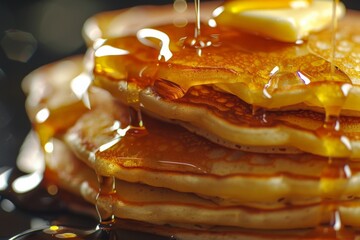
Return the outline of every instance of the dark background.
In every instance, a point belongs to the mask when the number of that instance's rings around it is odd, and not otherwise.
[[[21,89],[21,81],[28,73],[40,66],[71,55],[82,53],[86,50],[81,35],[82,25],[86,19],[97,12],[133,6],[143,4],[157,4],[172,3],[172,0],[155,0],[151,2],[136,0],[129,1],[119,0],[35,0],[31,1],[9,0],[0,0],[0,174],[8,166],[14,166],[15,160],[22,142],[31,127],[25,112],[24,105],[25,97]],[[4,217],[7,213],[3,212],[0,206],[0,240],[4,238],[11,229],[4,229]],[[343,1],[348,8],[360,9],[360,1],[352,0]]]

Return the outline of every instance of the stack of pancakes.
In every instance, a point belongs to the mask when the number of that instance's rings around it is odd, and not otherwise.
[[[200,48],[189,45],[195,25],[177,26],[168,21],[175,19],[194,21],[193,8],[181,13],[173,11],[172,6],[140,7],[97,15],[86,23],[84,31],[89,47],[87,55],[67,59],[38,69],[24,80],[24,89],[28,94],[27,109],[45,153],[47,177],[61,187],[81,196],[90,202],[124,220],[153,224],[157,226],[126,224],[131,228],[173,235],[181,239],[241,239],[245,238],[262,239],[331,236],[354,237],[360,224],[360,162],[360,104],[360,14],[349,12],[338,24],[336,54],[331,64],[331,30],[327,29],[313,34],[302,43],[284,43],[243,32],[227,26],[202,26],[202,38],[212,46]],[[98,187],[96,175],[116,177],[117,195],[104,196],[96,202]],[[205,21],[219,3],[210,2],[202,5],[202,15]],[[146,18],[147,22],[137,21],[140,15]]]

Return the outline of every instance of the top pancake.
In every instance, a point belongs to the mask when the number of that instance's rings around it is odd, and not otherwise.
[[[141,107],[155,117],[180,124],[194,132],[229,147],[259,151],[258,146],[279,150],[284,147],[289,152],[303,151],[325,156],[340,157],[358,157],[358,132],[360,91],[359,80],[360,72],[358,68],[360,45],[357,37],[360,33],[360,15],[352,12],[339,22],[334,66],[329,62],[331,33],[329,29],[311,35],[309,39],[299,43],[285,43],[263,38],[224,26],[211,27],[203,24],[200,42],[211,45],[200,49],[191,45],[194,28],[193,23],[182,27],[171,24],[158,26],[162,23],[169,23],[162,18],[139,24],[127,11],[118,14],[124,21],[123,26],[131,26],[131,31],[119,31],[118,37],[112,36],[101,44],[97,41],[92,50],[94,54],[94,83],[110,92],[114,96],[126,104],[137,108]],[[106,24],[95,25],[104,38],[108,37]],[[108,25],[112,25],[113,15],[96,16],[92,21],[109,18]],[[213,3],[203,7],[208,17],[215,7]],[[351,115],[354,117],[337,121],[333,116]],[[169,15],[173,11],[171,7],[163,7],[159,10]],[[198,94],[198,88],[209,90],[211,94]],[[140,8],[129,10],[133,12],[152,9]],[[90,37],[89,23],[85,32]],[[270,115],[278,115],[274,122]],[[150,29],[142,27],[156,25]],[[237,116],[235,122],[230,116]]]
[[[169,37],[169,44],[161,42],[159,32],[145,32],[141,30],[138,35],[134,34],[124,35],[120,32],[118,37],[107,40],[95,53],[95,67],[94,71],[97,83],[103,86],[125,101],[132,103],[137,101],[136,92],[150,85],[157,79],[165,79],[178,85],[185,91],[196,85],[212,84],[226,92],[232,93],[248,103],[260,107],[275,109],[303,103],[314,108],[318,107],[327,110],[334,106],[352,111],[358,111],[360,107],[356,102],[360,100],[360,93],[359,80],[360,76],[359,61],[360,44],[357,37],[360,33],[360,27],[359,14],[349,13],[339,22],[338,31],[338,40],[336,44],[335,71],[331,75],[330,50],[331,31],[328,29],[321,32],[312,34],[309,39],[300,44],[278,42],[242,32],[226,26],[210,27],[206,25],[202,26],[202,41],[211,42],[211,46],[201,49],[201,53],[188,45],[187,41],[193,37],[194,25],[189,23],[184,27],[176,27],[172,24],[168,25],[152,27]],[[131,26],[133,33],[145,26],[142,22],[137,29],[137,19],[127,16],[122,26]],[[125,89],[115,90],[119,83],[124,81],[131,85],[126,91],[133,91],[133,93],[125,93]],[[354,85],[345,96],[337,96],[343,93],[341,89],[344,84]],[[209,13],[213,5],[205,6],[205,14]],[[109,47],[122,51],[108,52]],[[169,22],[159,20],[157,23],[169,24]],[[331,101],[322,97],[327,94]],[[169,6],[168,12],[173,12]]]

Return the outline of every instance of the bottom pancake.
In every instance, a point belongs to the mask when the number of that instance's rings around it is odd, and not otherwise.
[[[158,225],[170,225],[188,229],[183,231],[179,230],[182,234],[193,236],[201,228],[206,236],[214,236],[222,235],[231,230],[232,234],[248,232],[254,235],[257,231],[244,230],[241,228],[253,228],[262,229],[260,233],[262,237],[264,229],[285,229],[317,227],[321,224],[326,224],[332,218],[333,210],[330,204],[315,204],[298,207],[290,207],[279,210],[261,210],[254,208],[237,206],[227,207],[221,207],[211,201],[202,198],[194,194],[177,192],[169,189],[153,187],[147,185],[122,181],[116,181],[117,195],[112,199],[104,197],[97,201],[99,207],[111,212],[109,206],[114,205],[114,214],[121,219],[140,221]],[[76,158],[65,144],[55,138],[54,142],[54,150],[51,158],[47,159],[48,175],[62,188],[81,196],[95,205],[98,186],[96,175],[94,171]],[[338,209],[343,225],[360,226],[360,204],[357,200],[340,204]],[[225,227],[226,231],[215,230],[219,228]],[[32,144],[31,149],[38,151]]]

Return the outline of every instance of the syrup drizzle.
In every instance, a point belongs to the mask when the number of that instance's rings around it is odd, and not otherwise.
[[[195,31],[194,35],[195,39],[198,39],[201,35],[200,27],[201,28],[200,20],[201,22],[200,17],[200,0],[194,0],[195,11],[196,21],[195,27]]]
[[[319,130],[321,136],[328,133],[337,132],[335,137],[340,139],[348,150],[351,151],[351,147],[346,144],[347,140],[342,139],[343,135],[341,132],[339,118],[341,107],[346,99],[347,95],[345,92],[340,98],[342,99],[340,105],[332,106],[326,102],[330,99],[328,97],[323,101],[325,106],[330,106],[330,108],[326,109],[326,115],[323,128]],[[116,193],[114,177],[109,177],[99,176],[100,189],[97,199],[100,203],[103,197],[108,197]],[[197,53],[200,57],[202,48],[209,45],[207,43],[198,45],[198,41],[201,37],[200,30],[200,0],[195,0],[196,18],[197,19],[195,31],[195,41],[191,44],[200,50]],[[340,171],[338,174],[340,178],[349,179],[351,176],[351,168],[349,175],[348,170],[348,165],[340,166],[334,166],[330,157],[329,162],[329,169],[322,178],[326,183],[327,175],[333,175],[327,172]],[[107,230],[111,229],[114,222],[114,218],[113,213],[101,212],[100,209],[99,214],[100,221],[99,228],[103,230]],[[141,113],[139,110],[135,119],[139,119],[136,124],[132,124],[128,133],[132,132],[136,134],[141,130],[146,130],[143,123]],[[337,232],[343,228],[341,221],[341,217],[337,207],[335,207],[333,217],[334,220],[332,224],[334,230]],[[45,140],[44,149],[50,153],[47,149],[51,148],[51,140]],[[323,90],[321,90],[315,92],[321,102],[322,100]],[[333,20],[334,27],[336,23],[334,19],[336,15],[336,6],[334,2]],[[75,237],[70,233],[61,233],[61,237]],[[335,71],[335,68],[331,60],[331,74],[333,75]],[[335,40],[334,41],[333,46],[334,50],[333,57],[335,54]],[[56,227],[50,227],[50,232],[56,229]],[[341,90],[344,85],[342,85],[340,90],[336,87],[338,92]],[[108,235],[106,238],[99,237],[101,239],[109,239]],[[340,192],[337,196],[341,196]],[[73,231],[75,235],[76,230]],[[338,0],[334,0],[334,1],[338,2]],[[325,133],[321,132],[325,130]],[[59,229],[63,229],[60,226]],[[332,38],[335,39],[335,36]]]
[[[99,185],[99,189],[98,194],[96,198],[96,208],[99,218],[99,222],[98,228],[102,229],[103,230],[111,230],[115,222],[115,218],[113,208],[113,196],[116,195],[116,191],[115,178],[113,177],[106,177],[99,175],[97,175]],[[106,209],[110,209],[110,212],[106,211],[105,211],[100,207],[102,204],[101,202],[103,198],[110,198],[110,202],[109,200],[110,206]]]
[[[51,158],[54,150],[53,138],[75,122],[77,117],[84,112],[84,108],[76,114],[76,106],[82,102],[78,102],[61,111],[57,110],[53,111],[48,110],[45,118],[36,118],[35,126],[34,127],[39,135],[40,144],[43,151],[45,164]],[[58,239],[65,238],[88,239],[86,240],[95,239],[117,239],[115,238],[98,238],[103,235],[102,232],[108,232],[114,221],[112,215],[108,216],[98,210],[100,221],[96,229],[86,230],[64,226],[54,225],[44,229],[29,231],[11,238],[12,240],[25,239],[33,240],[36,239]],[[111,183],[108,179],[99,178],[99,185],[100,183],[98,198],[105,194],[110,194],[112,188],[110,187]],[[61,117],[66,115],[71,117],[66,122],[60,123],[59,120],[67,118]],[[37,116],[43,113],[45,108],[39,110],[36,115]],[[47,170],[45,168],[45,175]]]
[[[337,193],[332,197],[337,201],[344,201],[342,198],[348,182],[352,175],[351,167],[347,163],[348,159],[344,159],[344,162],[338,166],[334,165],[331,155],[331,150],[335,144],[341,144],[346,152],[347,149],[350,157],[352,151],[350,142],[342,132],[341,128],[340,117],[341,111],[344,105],[352,85],[351,81],[341,81],[344,79],[337,76],[334,62],[336,45],[336,35],[337,23],[336,10],[340,0],[333,0],[331,30],[331,41],[330,60],[331,68],[329,73],[331,77],[331,80],[340,80],[340,84],[332,82],[328,85],[332,87],[333,91],[331,91],[325,96],[323,92],[318,90],[320,88],[315,88],[315,94],[325,107],[325,112],[326,114],[323,126],[316,131],[322,132],[331,137],[324,140],[325,144],[328,148],[329,154],[328,166],[325,170],[325,174],[321,179],[323,190],[325,194],[323,201],[327,200],[326,192],[327,192],[329,188],[336,188],[334,192]],[[335,203],[331,208],[331,216],[330,225],[335,233],[336,238],[342,239],[343,232],[345,231],[338,204]],[[334,174],[337,178],[342,179],[342,183],[340,186],[333,183],[327,178]],[[334,91],[339,94],[334,95],[330,93]],[[334,100],[339,103],[334,105]]]
[[[197,56],[201,57],[202,55],[202,49],[214,45],[214,43],[218,42],[218,37],[214,36],[202,35],[201,30],[201,11],[200,0],[194,0],[195,16],[195,18],[194,37],[188,37],[188,36],[180,38],[179,44],[180,46],[187,47],[195,48]]]
[[[340,236],[344,234],[344,229],[338,204],[336,202],[343,201],[343,193],[347,186],[348,182],[352,175],[350,166],[347,164],[348,159],[343,159],[343,164],[338,165],[334,163],[332,157],[335,149],[339,150],[338,146],[341,146],[343,152],[347,152],[347,156],[351,156],[352,148],[349,139],[342,133],[340,118],[341,111],[347,99],[349,93],[352,87],[352,81],[345,75],[341,74],[336,67],[334,63],[336,49],[337,11],[339,0],[333,0],[331,28],[331,35],[330,40],[331,44],[329,61],[330,63],[330,68],[327,74],[322,79],[329,82],[324,85],[311,82],[315,78],[304,69],[298,69],[298,76],[307,84],[312,84],[316,87],[312,87],[313,93],[321,103],[325,111],[325,118],[322,127],[316,130],[317,135],[322,138],[329,157],[328,161],[328,165],[323,171],[321,178],[321,187],[324,194],[323,201],[326,202],[330,199],[335,199],[335,202],[331,207],[332,214],[330,224],[331,229],[325,231],[335,231],[335,239],[344,239]],[[271,98],[269,91],[274,83],[273,75],[279,75],[278,68],[270,74],[271,77],[269,83],[264,88],[264,96]],[[339,179],[343,179],[341,185],[334,184],[332,179],[334,176]],[[281,73],[289,79],[296,79],[296,76],[286,73]],[[333,196],[328,196],[327,193],[329,191],[336,194]],[[277,78],[276,85],[279,81]],[[322,231],[327,228],[325,227]]]
[[[98,175],[99,190],[96,199],[96,209],[98,214],[99,222],[95,228],[91,229],[83,229],[75,227],[54,225],[38,230],[30,230],[11,238],[11,240],[17,240],[56,239],[71,238],[88,240],[99,239],[107,240],[122,239],[127,236],[125,231],[125,235],[121,235],[122,230],[113,228],[115,224],[115,217],[113,211],[113,198],[116,194],[115,178],[111,176],[104,176]],[[47,162],[52,158],[54,149],[53,138],[74,124],[81,114],[89,110],[84,105],[80,98],[79,101],[73,103],[69,106],[51,111],[46,107],[39,109],[35,116],[34,128],[39,135],[40,144],[44,154],[44,161]],[[136,111],[132,111],[131,124],[128,128],[120,129],[120,125],[112,131],[116,131],[116,137],[99,148],[103,151],[105,151],[122,138],[125,134],[138,135],[146,134],[146,129],[143,122],[140,110]],[[55,211],[59,211],[63,209],[67,209],[55,196],[50,194],[43,198],[55,198],[51,200],[44,201],[41,206],[36,208],[28,207],[33,210],[38,209],[42,210],[50,207]],[[169,239],[164,237],[144,233],[139,239]],[[39,197],[38,193],[46,191],[40,186],[26,195],[30,196],[35,195]],[[108,202],[111,206],[106,206],[104,211],[104,202]],[[19,206],[25,206],[22,202],[18,200]],[[45,98],[44,103],[50,99]],[[61,120],[66,118],[66,122]],[[45,174],[49,171],[45,169]],[[47,174],[51,176],[51,171]],[[11,187],[11,182],[7,184]],[[110,202],[105,200],[110,198]],[[96,153],[91,155],[93,157]]]

